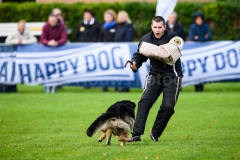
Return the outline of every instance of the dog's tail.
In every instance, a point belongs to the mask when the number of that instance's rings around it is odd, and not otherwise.
[[[99,130],[104,123],[109,119],[113,117],[117,117],[117,116],[116,114],[112,112],[107,112],[109,113],[105,113],[100,116],[91,124],[87,130],[86,134],[90,137]]]

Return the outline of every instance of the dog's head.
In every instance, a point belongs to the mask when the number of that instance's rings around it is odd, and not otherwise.
[[[126,106],[132,109],[135,110],[136,104],[134,102],[127,100],[122,100],[124,101],[120,101],[120,103],[125,103],[123,104],[128,105]]]

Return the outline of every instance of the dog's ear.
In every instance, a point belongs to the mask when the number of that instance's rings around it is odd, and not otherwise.
[[[136,105],[135,103],[130,101],[131,104],[135,109]]]

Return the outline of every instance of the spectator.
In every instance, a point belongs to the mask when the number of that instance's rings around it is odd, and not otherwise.
[[[207,24],[205,23],[204,16],[201,12],[196,12],[194,15],[193,20],[194,22],[190,27],[189,35],[190,41],[200,41],[198,42],[210,41],[212,37],[211,34],[210,30]]]
[[[100,23],[94,18],[94,15],[92,11],[88,9],[85,9],[84,12],[83,19],[84,17],[83,21],[81,21],[78,27],[76,35],[76,41],[79,42],[98,42],[99,40],[99,38],[101,27]]]
[[[104,22],[105,20],[104,24],[101,29],[100,34],[100,42],[114,42],[114,39],[116,31],[116,14],[114,10],[110,9],[109,9],[104,12]]]
[[[52,10],[52,14],[56,16],[57,16],[57,17],[60,21],[61,23],[65,25],[64,19],[62,15],[62,11],[58,8],[55,8]]]
[[[201,42],[210,41],[212,37],[211,38],[211,33],[209,28],[207,24],[204,21],[204,15],[200,12],[196,12],[194,15],[193,19],[193,23],[190,27],[189,35],[190,41],[196,41]],[[204,90],[204,85],[202,84],[197,84],[199,85],[195,85],[195,91],[198,92],[203,92]]]
[[[61,9],[57,8],[54,8],[52,11],[52,15],[53,13],[56,17],[57,15],[57,17],[64,26],[66,30],[67,35],[68,33],[68,29],[66,24],[62,15],[62,13]]]
[[[105,20],[104,24],[101,29],[100,34],[100,42],[114,42],[115,35],[116,31],[116,14],[114,10],[110,9],[109,9],[104,12],[104,22]],[[109,88],[105,87],[103,89],[104,92],[107,92]]]
[[[43,27],[42,34],[40,38],[41,43],[48,46],[60,46],[66,43],[67,41],[67,35],[65,27],[60,21],[54,14],[51,14],[48,19],[48,21]]]
[[[21,45],[26,44],[37,43],[37,38],[35,37],[31,34],[29,29],[25,26],[26,22],[24,20],[20,20],[18,23],[17,29],[11,34],[6,38],[5,43],[8,44]]]
[[[115,36],[115,42],[131,42],[133,41],[134,33],[134,28],[129,17],[127,12],[125,11],[120,11],[117,16],[117,22],[118,20],[117,26],[117,30]]]
[[[176,34],[179,36],[185,41],[186,39],[183,26],[179,23],[178,24],[177,17],[177,13],[175,12],[171,12],[168,17],[168,20],[166,24],[166,29],[172,32],[178,33]]]
[[[134,28],[129,17],[127,12],[125,11],[120,11],[117,16],[117,30],[115,36],[115,42],[131,42],[133,41],[134,33]],[[121,89],[117,88],[115,88],[115,91],[125,92],[129,92],[129,88],[125,87]]]
[[[24,20],[20,20],[18,23],[17,29],[11,34],[6,38],[5,42],[6,44],[21,45],[28,44],[37,43],[37,38],[35,37],[31,34],[29,29],[25,26],[26,22]],[[17,85],[1,85],[0,88],[2,88],[3,92],[17,92]]]

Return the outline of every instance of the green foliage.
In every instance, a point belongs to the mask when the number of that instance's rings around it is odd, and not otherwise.
[[[157,143],[150,140],[149,134],[159,108],[162,98],[161,96],[150,111],[147,121],[144,135],[141,137],[142,141],[135,143],[127,143],[125,146],[121,147],[116,137],[112,137],[112,146],[105,147],[105,141],[101,143],[96,141],[100,135],[100,131],[90,138],[86,134],[86,130],[91,123],[112,104],[117,101],[125,99],[129,99],[137,103],[141,96],[142,90],[136,90],[132,89],[130,93],[114,93],[113,89],[108,93],[102,93],[101,88],[94,88],[87,90],[80,87],[63,87],[63,90],[58,91],[53,95],[44,93],[42,86],[34,86],[18,85],[19,93],[13,94],[0,94],[0,160],[14,159],[19,160],[24,159],[44,159],[63,160],[67,159],[74,160],[158,160],[213,160],[217,159],[232,160],[240,158],[239,119],[240,113],[239,100],[240,83],[205,84],[206,91],[203,93],[193,93],[193,86],[184,87],[180,95],[175,109],[175,113],[169,122],[166,129],[161,137],[161,142]]]
[[[78,23],[82,20],[83,16],[83,10],[86,8],[93,10],[97,19],[103,24],[103,12],[107,9],[112,8],[117,12],[121,10],[126,10],[129,14],[132,21],[135,26],[136,30],[136,40],[140,39],[143,35],[150,31],[151,19],[154,17],[156,8],[156,3],[139,2],[135,2],[127,3],[129,2],[119,3],[98,3],[88,4],[84,3],[66,4],[59,3],[43,4],[27,2],[28,3],[4,3],[0,5],[0,22],[16,22],[21,19],[24,19],[30,22],[46,21],[48,16],[53,8],[57,7],[62,9],[65,20],[68,27],[73,29],[73,33],[69,37],[70,41],[74,41],[74,36],[78,26]],[[195,11],[199,11],[203,12],[205,16],[206,20],[210,27],[213,35],[213,40],[235,40],[239,38],[240,30],[240,25],[239,27],[240,19],[240,5],[236,2],[233,1],[229,2],[200,3],[180,2],[176,5],[175,10],[178,14],[179,21],[184,27],[187,36],[188,32],[190,26],[192,22],[192,17]]]

